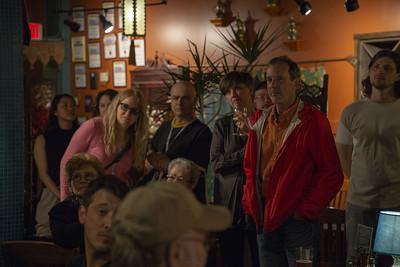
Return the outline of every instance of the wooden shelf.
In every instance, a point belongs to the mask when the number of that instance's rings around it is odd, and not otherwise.
[[[278,5],[267,5],[264,9],[265,12],[271,16],[277,16],[281,15],[281,13],[283,9],[284,8],[282,8]]]
[[[285,41],[284,44],[287,47],[291,50],[294,51],[299,51],[303,49],[303,45],[304,41],[302,40],[287,40],[289,41]]]

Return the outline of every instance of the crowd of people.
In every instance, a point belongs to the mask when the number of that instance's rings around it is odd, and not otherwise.
[[[376,227],[378,212],[382,210],[400,210],[400,125],[394,114],[400,111],[400,55],[395,52],[382,50],[372,58],[364,85],[365,99],[359,100],[344,109],[337,130],[336,143],[327,117],[314,106],[301,100],[298,95],[301,83],[299,66],[286,56],[272,58],[267,66],[266,81],[257,81],[247,72],[234,71],[224,75],[218,88],[233,112],[217,120],[213,131],[196,117],[197,94],[194,85],[186,81],[177,82],[170,90],[170,102],[173,119],[163,122],[152,139],[148,138],[148,122],[145,99],[139,90],[131,89],[118,92],[109,89],[98,94],[94,116],[79,126],[77,120],[75,99],[70,95],[57,95],[52,102],[46,131],[37,137],[34,146],[34,156],[39,178],[44,186],[36,211],[36,236],[50,238],[57,244],[66,248],[79,248],[82,256],[70,262],[73,266],[204,267],[207,263],[207,254],[210,247],[219,248],[224,267],[244,267],[249,258],[253,267],[275,267],[296,266],[296,247],[308,247],[314,250],[314,266],[318,266],[319,228],[318,218],[340,189],[345,175],[351,179],[346,213],[347,262],[355,262],[357,252],[354,241],[358,223]],[[205,180],[208,168],[214,175],[214,203],[206,203]],[[391,257],[376,255],[376,266],[392,266]],[[219,245],[213,246],[215,239]]]

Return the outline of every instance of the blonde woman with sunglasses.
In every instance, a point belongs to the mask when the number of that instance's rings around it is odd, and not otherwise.
[[[119,93],[112,101],[103,117],[96,117],[86,121],[74,135],[62,159],[60,171],[61,189],[61,201],[70,195],[68,188],[65,167],[66,163],[71,157],[77,153],[89,153],[99,159],[105,169],[105,173],[116,175],[132,186],[140,178],[143,173],[145,156],[147,143],[148,121],[146,113],[146,105],[140,91],[132,89],[128,89]]]

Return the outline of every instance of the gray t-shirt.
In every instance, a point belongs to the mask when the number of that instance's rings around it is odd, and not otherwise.
[[[343,110],[338,127],[336,137],[336,142],[340,144],[352,145],[353,149],[350,182],[348,197],[348,202],[364,207],[371,208],[391,208],[400,206],[400,99],[393,102],[384,104],[372,102],[368,99],[364,99],[356,102],[348,106]]]

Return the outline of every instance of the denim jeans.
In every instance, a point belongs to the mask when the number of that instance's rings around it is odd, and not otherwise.
[[[259,249],[260,267],[291,267],[296,266],[295,262],[296,258],[295,251],[296,247],[308,247],[313,248],[313,265],[317,266],[318,251],[319,243],[319,224],[317,221],[305,220],[298,220],[291,218],[286,221],[277,229],[272,232],[267,233],[265,232],[257,235],[257,240]]]

